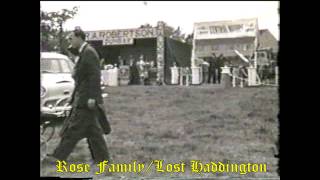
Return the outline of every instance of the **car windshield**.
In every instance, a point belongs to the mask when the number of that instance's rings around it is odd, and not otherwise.
[[[42,59],[41,62],[40,68],[41,72],[46,73],[70,73],[71,71],[69,66],[66,60],[62,59]]]

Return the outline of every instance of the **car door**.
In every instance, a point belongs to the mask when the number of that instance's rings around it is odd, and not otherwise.
[[[46,88],[46,94],[41,103],[50,105],[48,104],[54,105],[57,100],[66,97],[71,96],[72,92],[74,88],[74,82],[71,76],[72,69],[70,67],[67,60],[65,59],[53,58],[49,58],[51,59],[43,59],[41,62],[41,82],[42,86]]]
[[[70,61],[69,63],[67,59],[62,59],[58,62],[60,62],[61,72],[61,79],[57,83],[61,85],[61,87],[63,95],[71,95],[74,88],[74,81],[72,77],[72,68],[74,68],[70,66]]]

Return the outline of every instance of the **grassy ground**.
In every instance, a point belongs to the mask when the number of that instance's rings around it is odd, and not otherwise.
[[[278,102],[278,92],[276,88],[269,87],[251,88],[239,88],[223,89],[219,86],[206,86],[185,87],[173,86],[146,86],[108,87],[106,90],[109,95],[105,100],[105,105],[112,127],[112,133],[105,138],[112,158],[115,163],[129,163],[135,160],[148,166],[149,162],[156,159],[164,160],[164,164],[171,163],[178,163],[182,161],[186,163],[186,173],[161,173],[155,172],[154,168],[148,173],[143,174],[129,173],[113,173],[113,178],[125,177],[129,178],[154,177],[212,177],[276,177],[277,161],[273,154],[277,151],[275,145],[278,135],[278,127],[277,114],[279,109]],[[190,169],[190,160],[199,160],[204,163],[215,162],[246,163],[267,163],[267,173],[248,173],[242,176],[238,173],[213,173],[191,174]],[[91,157],[85,140],[81,140],[77,145],[74,151],[69,157],[70,161],[90,162]],[[55,173],[56,167],[44,165],[41,171],[41,176],[78,176],[87,177],[91,175],[85,173],[75,174],[68,173],[63,175]],[[60,139],[56,134],[49,144],[49,152],[53,151]],[[56,128],[59,132],[60,125]]]

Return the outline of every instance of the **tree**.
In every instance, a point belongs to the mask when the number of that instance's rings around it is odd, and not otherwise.
[[[172,31],[171,36],[170,34],[170,38],[183,42],[185,42],[185,34],[182,34],[181,29],[180,31],[180,26],[178,26],[176,30]]]
[[[65,50],[67,46],[66,38],[66,34],[63,29],[63,25],[65,24],[67,20],[71,19],[76,15],[78,11],[78,7],[73,7],[73,10],[63,9],[61,11],[55,12],[48,12],[42,11],[40,8],[40,35],[41,51],[60,51],[61,53],[65,53]]]
[[[145,24],[140,26],[139,28],[152,28],[152,27],[149,23],[145,23]]]

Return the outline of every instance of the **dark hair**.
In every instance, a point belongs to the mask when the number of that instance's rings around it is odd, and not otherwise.
[[[75,28],[75,30],[73,32],[76,37],[80,37],[83,41],[84,40],[86,39],[86,35],[84,31],[83,31],[79,28]]]

